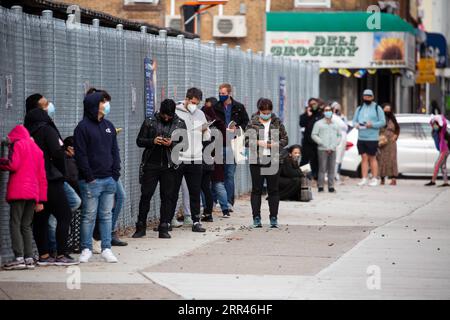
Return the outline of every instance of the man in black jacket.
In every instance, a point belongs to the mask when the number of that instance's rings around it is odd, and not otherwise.
[[[79,263],[68,255],[67,241],[70,225],[72,213],[64,190],[64,185],[66,170],[64,145],[59,132],[55,124],[49,115],[49,105],[53,106],[52,114],[54,111],[54,107],[46,98],[39,94],[35,94],[28,97],[26,101],[26,107],[27,113],[25,117],[24,124],[37,144],[44,153],[45,166],[48,183],[48,201],[44,205],[44,211],[34,215],[33,230],[35,241],[38,249],[39,255],[38,265],[71,265]],[[56,233],[57,253],[56,259],[50,256],[49,243],[49,228],[48,224],[50,213],[54,215],[57,221]]]
[[[112,212],[117,182],[120,176],[120,157],[117,139],[117,133],[113,124],[105,118],[110,112],[110,102],[111,98],[105,90],[86,95],[84,99],[84,118],[77,126],[74,132],[74,141],[75,157],[79,171],[79,184],[83,203],[81,225],[81,249],[80,262],[88,262],[92,255],[92,240],[95,221],[98,215],[101,240],[102,257],[106,262],[113,263],[118,261],[111,250]]]
[[[145,148],[142,158],[140,179],[141,187],[141,197],[139,207],[139,214],[135,232],[132,238],[140,238],[146,235],[147,216],[150,208],[150,201],[159,182],[160,186],[160,196],[161,200],[160,211],[159,238],[171,238],[169,233],[170,223],[174,214],[173,208],[177,205],[174,202],[174,194],[179,192],[176,189],[176,182],[177,178],[176,167],[172,161],[171,154],[172,149],[176,143],[172,139],[172,135],[175,130],[186,130],[186,123],[175,114],[176,105],[173,100],[167,99],[161,103],[160,111],[144,121],[142,125],[136,141],[138,147]]]
[[[224,164],[225,182],[224,180],[229,206],[229,211],[232,212],[234,203],[234,193],[235,189],[234,182],[234,177],[236,169],[236,165],[234,161],[233,153],[230,144],[231,141],[235,136],[239,127],[245,129],[249,122],[249,117],[244,105],[240,103],[232,98],[232,88],[230,84],[224,83],[219,86],[219,102],[214,106],[214,110],[217,117],[219,119],[225,124],[226,131],[222,132],[224,141]],[[226,216],[230,216],[228,212]]]
[[[302,155],[301,166],[305,165],[309,163],[311,167],[312,175],[316,181],[318,177],[318,147],[311,137],[314,124],[318,121],[324,117],[320,109],[320,103],[319,99],[312,98],[308,100],[308,105],[305,111],[305,113],[300,116],[300,127],[304,128],[302,144]]]

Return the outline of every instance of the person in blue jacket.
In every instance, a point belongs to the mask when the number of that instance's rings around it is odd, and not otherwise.
[[[372,90],[368,89],[363,92],[363,105],[359,106],[356,111],[353,120],[353,124],[356,129],[359,130],[357,148],[358,146],[358,151],[362,158],[361,165],[362,181],[357,185],[362,186],[367,185],[374,187],[378,186],[380,182],[378,175],[378,164],[376,156],[378,151],[378,148],[380,129],[386,125],[386,121],[383,109],[374,101],[374,95]],[[368,179],[369,163],[371,168],[372,178],[371,182]]]
[[[112,213],[117,182],[120,176],[120,158],[116,130],[113,124],[105,118],[109,113],[111,97],[106,91],[99,91],[86,95],[84,102],[84,117],[75,129],[74,138],[75,155],[79,171],[79,183],[82,199],[81,238],[81,249],[80,262],[88,262],[92,255],[92,239],[95,222],[98,214],[101,242],[102,256],[106,262],[118,262],[111,249]]]

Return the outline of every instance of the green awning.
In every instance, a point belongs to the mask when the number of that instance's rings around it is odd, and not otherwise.
[[[414,34],[415,30],[413,26],[405,21],[399,16],[385,13],[381,13],[381,29],[372,30],[367,27],[367,21],[371,14],[364,12],[316,12],[312,13],[298,12],[271,12],[266,15],[267,27],[267,31],[290,32],[408,32]]]

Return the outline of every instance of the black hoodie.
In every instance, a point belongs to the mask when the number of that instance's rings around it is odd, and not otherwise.
[[[117,181],[120,176],[120,156],[118,147],[116,130],[113,124],[109,121],[105,119],[98,120],[99,105],[103,98],[102,93],[96,92],[85,97],[84,102],[84,118],[79,123],[75,129],[74,134],[74,141],[75,157],[78,167],[80,180],[85,180],[89,183],[96,179],[112,177]]]
[[[25,126],[36,143],[44,153],[46,174],[48,181],[64,180],[66,170],[64,145],[59,132],[52,119],[48,116],[47,112],[39,108],[35,108],[27,113],[25,118],[24,125]]]

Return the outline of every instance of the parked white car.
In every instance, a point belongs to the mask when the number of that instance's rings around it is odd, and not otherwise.
[[[435,161],[437,160],[439,154],[435,146],[431,133],[432,128],[429,123],[431,119],[430,115],[410,114],[398,114],[396,116],[401,130],[399,138],[397,142],[398,152],[398,164],[399,174],[403,176],[431,177],[433,173]],[[361,176],[361,158],[358,153],[357,146],[358,130],[352,128],[347,137],[347,148],[342,165],[342,174],[353,176]],[[448,162],[448,167],[450,167],[450,158]],[[446,121],[450,124],[449,120]]]

